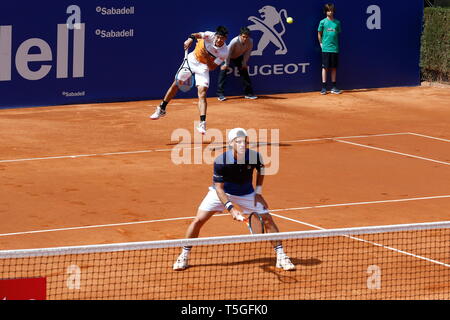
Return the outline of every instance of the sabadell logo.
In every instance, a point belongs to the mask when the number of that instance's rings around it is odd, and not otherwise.
[[[51,45],[46,40],[38,38],[20,39],[22,41],[14,53],[12,41],[14,29],[12,25],[0,25],[0,81],[11,81],[13,66],[17,70],[18,74],[25,79],[30,80],[39,80],[47,76],[52,68],[56,67],[56,78],[69,78],[69,32],[73,32],[72,77],[77,78],[84,77],[85,35],[85,24],[80,22],[80,7],[73,5],[68,7],[66,13],[70,14],[65,24],[58,24],[55,31],[57,34],[57,43]],[[32,70],[28,64],[33,61],[35,67]],[[39,50],[30,50],[35,47]],[[40,64],[36,69],[36,63]]]

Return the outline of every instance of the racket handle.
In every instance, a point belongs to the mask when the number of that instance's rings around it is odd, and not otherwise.
[[[185,54],[184,58],[187,59],[188,55],[188,49],[185,50]]]
[[[236,220],[241,221],[246,221],[246,218],[244,216],[240,215],[239,214],[236,218]]]

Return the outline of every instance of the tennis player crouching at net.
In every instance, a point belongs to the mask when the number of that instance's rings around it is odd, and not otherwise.
[[[214,164],[213,186],[209,188],[209,191],[203,200],[198,209],[196,216],[188,228],[186,234],[186,238],[197,238],[201,228],[215,213],[224,211],[226,208],[235,220],[243,221],[243,214],[249,214],[253,212],[257,212],[262,216],[265,228],[268,233],[279,232],[278,228],[269,212],[267,203],[261,194],[264,177],[264,168],[260,154],[253,150],[248,149],[248,140],[246,131],[241,128],[233,128],[228,135],[228,141],[231,147],[230,149],[215,159]],[[276,267],[286,270],[294,270],[295,268],[288,256],[284,253],[282,244],[278,241],[273,241],[275,251],[277,255]],[[189,255],[192,247],[185,246],[173,266],[173,270],[183,270],[188,268]],[[253,187],[253,169],[257,169],[256,190]],[[242,210],[242,212],[235,207],[234,204],[238,205]]]

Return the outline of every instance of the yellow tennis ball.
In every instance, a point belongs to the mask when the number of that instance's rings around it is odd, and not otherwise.
[[[290,24],[292,24],[294,21],[295,20],[291,17],[287,17],[286,22]]]

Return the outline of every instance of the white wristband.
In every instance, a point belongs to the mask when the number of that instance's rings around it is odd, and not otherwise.
[[[216,58],[214,61],[215,64],[217,65],[221,65],[224,61],[224,60],[220,58]]]
[[[262,192],[262,186],[261,185],[257,185],[255,189],[255,193],[258,194],[260,194],[261,196]]]
[[[230,211],[232,211],[230,210],[234,207],[233,205],[230,201],[227,201],[224,205],[227,210]]]

